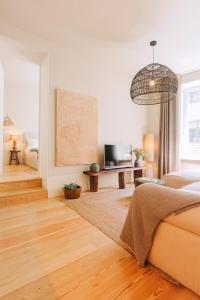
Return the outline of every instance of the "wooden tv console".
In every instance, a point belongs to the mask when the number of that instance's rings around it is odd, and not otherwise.
[[[126,168],[108,169],[103,169],[98,172],[85,171],[83,172],[84,174],[89,176],[90,178],[90,192],[97,192],[98,190],[98,177],[103,174],[114,173],[118,173],[119,190],[120,189],[125,189],[125,172],[133,172],[134,178],[134,182],[136,178],[144,176],[143,175],[143,169],[144,171],[145,167],[137,167],[139,168],[132,167],[124,167]]]

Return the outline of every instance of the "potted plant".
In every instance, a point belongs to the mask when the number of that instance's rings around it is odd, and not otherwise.
[[[135,167],[139,167],[140,165],[140,159],[143,158],[144,154],[144,153],[143,149],[139,148],[136,148],[131,151],[135,154],[135,160],[134,165]]]
[[[73,183],[66,184],[64,185],[64,189],[65,199],[76,199],[80,197],[81,191],[81,186],[77,184],[72,182]]]

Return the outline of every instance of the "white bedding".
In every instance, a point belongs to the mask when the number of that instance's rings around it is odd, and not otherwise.
[[[38,169],[38,164],[39,166],[38,159],[38,153],[35,151],[30,151],[33,149],[38,149],[39,145],[38,134],[35,132],[28,132],[24,133],[24,138],[26,146],[24,150],[24,161],[25,165],[26,165],[32,168],[37,169]]]
[[[34,169],[38,169],[38,156],[37,152],[35,152],[31,151],[32,148],[31,147],[27,147],[26,149],[25,147],[24,154],[24,159],[25,165],[26,165]]]

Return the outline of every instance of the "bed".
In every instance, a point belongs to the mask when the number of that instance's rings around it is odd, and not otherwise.
[[[24,137],[25,139],[25,146],[26,144],[24,151],[24,164],[34,169],[38,170],[39,164],[39,156],[38,139],[36,133],[25,133]]]

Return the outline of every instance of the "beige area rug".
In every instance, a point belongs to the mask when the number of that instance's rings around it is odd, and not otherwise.
[[[94,225],[111,238],[118,243],[123,244],[120,240],[120,235],[128,210],[129,205],[133,194],[134,186],[132,185],[123,190],[115,189],[108,189],[105,191],[100,191],[97,193],[93,193],[87,192],[82,194],[81,198],[73,200],[64,200],[65,204],[71,208],[79,214],[89,222]]]

